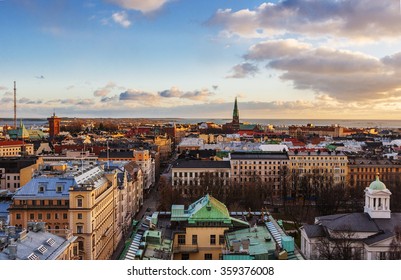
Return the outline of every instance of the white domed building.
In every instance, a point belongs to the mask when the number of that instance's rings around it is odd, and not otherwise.
[[[401,256],[401,213],[391,213],[390,208],[390,199],[391,193],[377,175],[375,180],[365,190],[365,204],[363,213],[351,213],[330,215],[326,216],[316,217],[314,225],[305,225],[301,227],[301,251],[306,259],[364,259],[368,260],[391,259],[399,259]]]

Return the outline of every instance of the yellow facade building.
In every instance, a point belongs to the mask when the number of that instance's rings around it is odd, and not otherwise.
[[[171,224],[174,233],[173,238],[173,258],[176,260],[217,260],[222,259],[222,252],[226,246],[225,233],[234,227],[241,228],[249,227],[248,223],[231,217],[225,205],[210,195],[206,195],[195,202],[185,209],[184,205],[173,205],[171,212]]]
[[[56,172],[40,177],[35,177],[15,194],[13,202],[10,208],[10,224],[24,229],[30,221],[45,221],[49,230],[62,231],[68,228],[77,237],[78,249],[78,258],[87,260],[110,259],[122,237],[122,225],[117,222],[117,212],[121,209],[119,204],[117,182],[117,175],[115,171],[107,172],[100,166],[87,165],[68,169],[65,173]]]

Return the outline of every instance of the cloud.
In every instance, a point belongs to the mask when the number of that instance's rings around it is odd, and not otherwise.
[[[210,99],[208,98],[214,95],[214,93],[209,91],[208,89],[204,89],[200,90],[190,91],[183,94],[180,98],[188,99],[192,100],[201,101],[203,101]]]
[[[102,97],[100,101],[100,102],[104,103],[108,103],[115,102],[119,100],[119,96],[117,95],[110,97]]]
[[[231,9],[219,10],[206,22],[210,25],[223,26],[225,34],[247,37],[265,38],[277,35],[294,34],[301,34],[309,36],[330,36],[346,38],[353,40],[373,40],[384,38],[401,37],[401,21],[399,1],[355,0],[283,0],[276,3],[264,3],[252,10],[246,9],[235,11]]]
[[[125,9],[136,10],[141,12],[145,14],[148,13],[153,12],[161,8],[165,3],[169,2],[169,0],[107,0],[107,1],[115,4]]]
[[[124,11],[120,11],[122,12],[117,12],[112,14],[112,18],[114,22],[120,25],[125,28],[127,28],[131,25],[131,21],[128,18],[128,16],[126,12]]]
[[[311,90],[317,94],[326,94],[335,99],[345,101],[359,101],[382,100],[391,97],[401,97],[400,89],[401,87],[401,53],[399,53],[379,59],[359,52],[355,52],[324,47],[314,47],[302,43],[298,43],[294,40],[273,40],[259,43],[251,47],[248,52],[243,58],[257,62],[265,62],[267,68],[278,70],[282,72],[280,79],[293,82],[294,88],[304,90],[304,89]]]
[[[1,103],[9,103],[13,102],[13,99],[14,98],[5,96],[1,98]]]
[[[272,40],[261,42],[255,45],[251,46],[247,54],[243,55],[245,59],[258,61],[259,60],[263,60],[272,59],[277,57],[281,57],[295,55],[300,52],[310,49],[311,45],[304,43],[298,41],[294,39],[287,39],[283,40],[281,39],[279,40]]]
[[[0,91],[4,91],[8,89],[8,88],[4,86],[0,86]]]
[[[259,70],[257,66],[251,63],[246,62],[234,66],[231,70],[232,74],[226,77],[227,78],[243,78],[251,76],[254,76],[257,72],[258,74]]]
[[[131,102],[139,102],[136,104],[140,105],[147,104],[149,105],[154,104],[159,102],[159,97],[151,93],[146,92],[137,90],[130,89],[126,91],[121,93],[120,92],[119,99],[120,101]]]
[[[187,99],[197,101],[204,101],[208,99],[210,97],[214,95],[214,93],[207,89],[196,90],[192,91],[188,91],[186,92],[182,91],[176,87],[172,87],[172,88],[168,90],[164,90],[158,93],[160,97],[169,98],[176,98]]]
[[[99,97],[103,97],[108,95],[111,91],[117,87],[117,85],[113,82],[109,82],[109,83],[104,86],[105,87],[100,88],[93,92],[94,96]]]
[[[41,104],[44,102],[41,100],[32,100],[28,98],[22,97],[24,98],[20,98],[18,101],[19,104]]]
[[[181,97],[183,94],[182,90],[181,92],[177,87],[172,87],[172,88],[168,90],[164,90],[158,93],[162,97],[170,98],[173,97]]]
[[[44,79],[46,78],[42,75],[38,76],[35,76],[36,79]]]

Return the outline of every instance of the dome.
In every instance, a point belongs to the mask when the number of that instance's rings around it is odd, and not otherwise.
[[[385,184],[379,180],[379,175],[376,175],[376,180],[371,183],[369,187],[370,190],[385,190],[386,188]]]

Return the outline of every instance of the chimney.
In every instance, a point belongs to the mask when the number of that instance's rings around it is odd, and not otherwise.
[[[16,260],[17,256],[17,244],[11,244],[8,246],[9,254],[8,258],[11,260]]]

